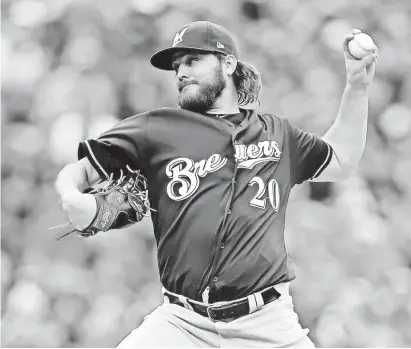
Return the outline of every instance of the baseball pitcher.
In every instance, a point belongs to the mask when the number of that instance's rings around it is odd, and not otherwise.
[[[293,262],[288,255],[284,240],[285,213],[290,192],[294,185],[309,181],[337,182],[347,178],[359,162],[365,146],[368,108],[367,89],[373,78],[378,51],[376,47],[361,59],[356,59],[349,53],[348,44],[360,30],[346,36],[343,44],[347,79],[339,110],[334,123],[322,138],[297,128],[286,119],[272,114],[262,114],[248,106],[258,104],[262,78],[256,69],[243,63],[231,34],[221,26],[207,21],[188,23],[176,33],[171,46],[156,53],[150,59],[155,68],[174,72],[179,107],[154,109],[125,119],[96,139],[86,140],[79,145],[77,162],[66,166],[59,174],[55,184],[63,207],[78,234],[86,236],[135,223],[150,212],[157,244],[157,255],[164,302],[144,318],[144,322],[120,343],[118,347],[282,347],[315,346],[299,323],[289,291],[290,283],[295,277]],[[102,179],[108,182],[103,189],[87,191]]]

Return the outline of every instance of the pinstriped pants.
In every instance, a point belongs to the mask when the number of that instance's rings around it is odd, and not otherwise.
[[[174,304],[169,304],[167,296],[162,305],[158,306],[154,311],[145,317],[143,323],[133,331],[119,344],[118,348],[159,347],[247,347],[314,347],[313,343],[307,335],[309,329],[303,329],[299,323],[297,314],[294,312],[292,298],[289,293],[289,282],[274,287],[282,294],[280,298],[264,306],[258,311],[229,322],[214,321],[193,311]]]

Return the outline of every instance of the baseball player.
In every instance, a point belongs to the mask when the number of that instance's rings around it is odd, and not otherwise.
[[[243,107],[257,104],[261,85],[260,75],[254,68],[242,62],[237,48],[230,33],[221,26],[207,21],[188,23],[176,33],[171,47],[159,51],[151,57],[151,64],[158,69],[174,71],[179,107],[154,109],[125,119],[96,139],[86,140],[79,145],[79,161],[63,168],[56,181],[56,187],[64,210],[77,230],[82,231],[92,223],[99,211],[95,196],[83,192],[99,181],[118,176],[126,167],[140,170],[147,179],[152,220],[157,246],[158,264],[165,302],[144,318],[144,322],[120,343],[118,347],[293,347],[314,345],[298,321],[289,291],[290,283],[295,277],[293,263],[287,253],[284,240],[285,213],[291,188],[305,181],[337,182],[347,178],[359,162],[365,146],[367,126],[367,89],[373,78],[378,52],[376,48],[360,61],[349,54],[348,43],[360,30],[346,36],[343,44],[347,79],[336,121],[322,138],[299,129],[284,118],[271,114],[259,114],[255,109]]]

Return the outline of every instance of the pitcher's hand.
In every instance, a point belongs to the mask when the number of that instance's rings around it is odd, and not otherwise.
[[[346,35],[343,43],[344,55],[347,77],[347,85],[354,87],[358,87],[367,88],[372,81],[375,73],[376,60],[378,59],[379,54],[377,46],[368,54],[361,59],[357,59],[353,56],[351,54],[348,47],[348,43],[355,37],[353,36],[362,32],[358,29],[354,29],[351,34]]]
[[[78,192],[77,194],[76,192],[60,198],[61,203],[64,211],[67,215],[70,221],[77,230],[82,230],[86,228],[90,225],[94,218],[96,214],[97,208],[97,204],[95,198],[92,194],[85,194]]]

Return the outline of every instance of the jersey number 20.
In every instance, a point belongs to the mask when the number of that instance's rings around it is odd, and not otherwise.
[[[251,206],[263,209],[265,210],[267,197],[263,196],[268,188],[268,198],[274,211],[278,211],[280,203],[280,199],[279,186],[275,179],[271,179],[268,183],[267,187],[266,186],[262,178],[255,176],[249,183],[250,187],[257,183],[258,187],[257,192],[253,198],[250,202]]]

